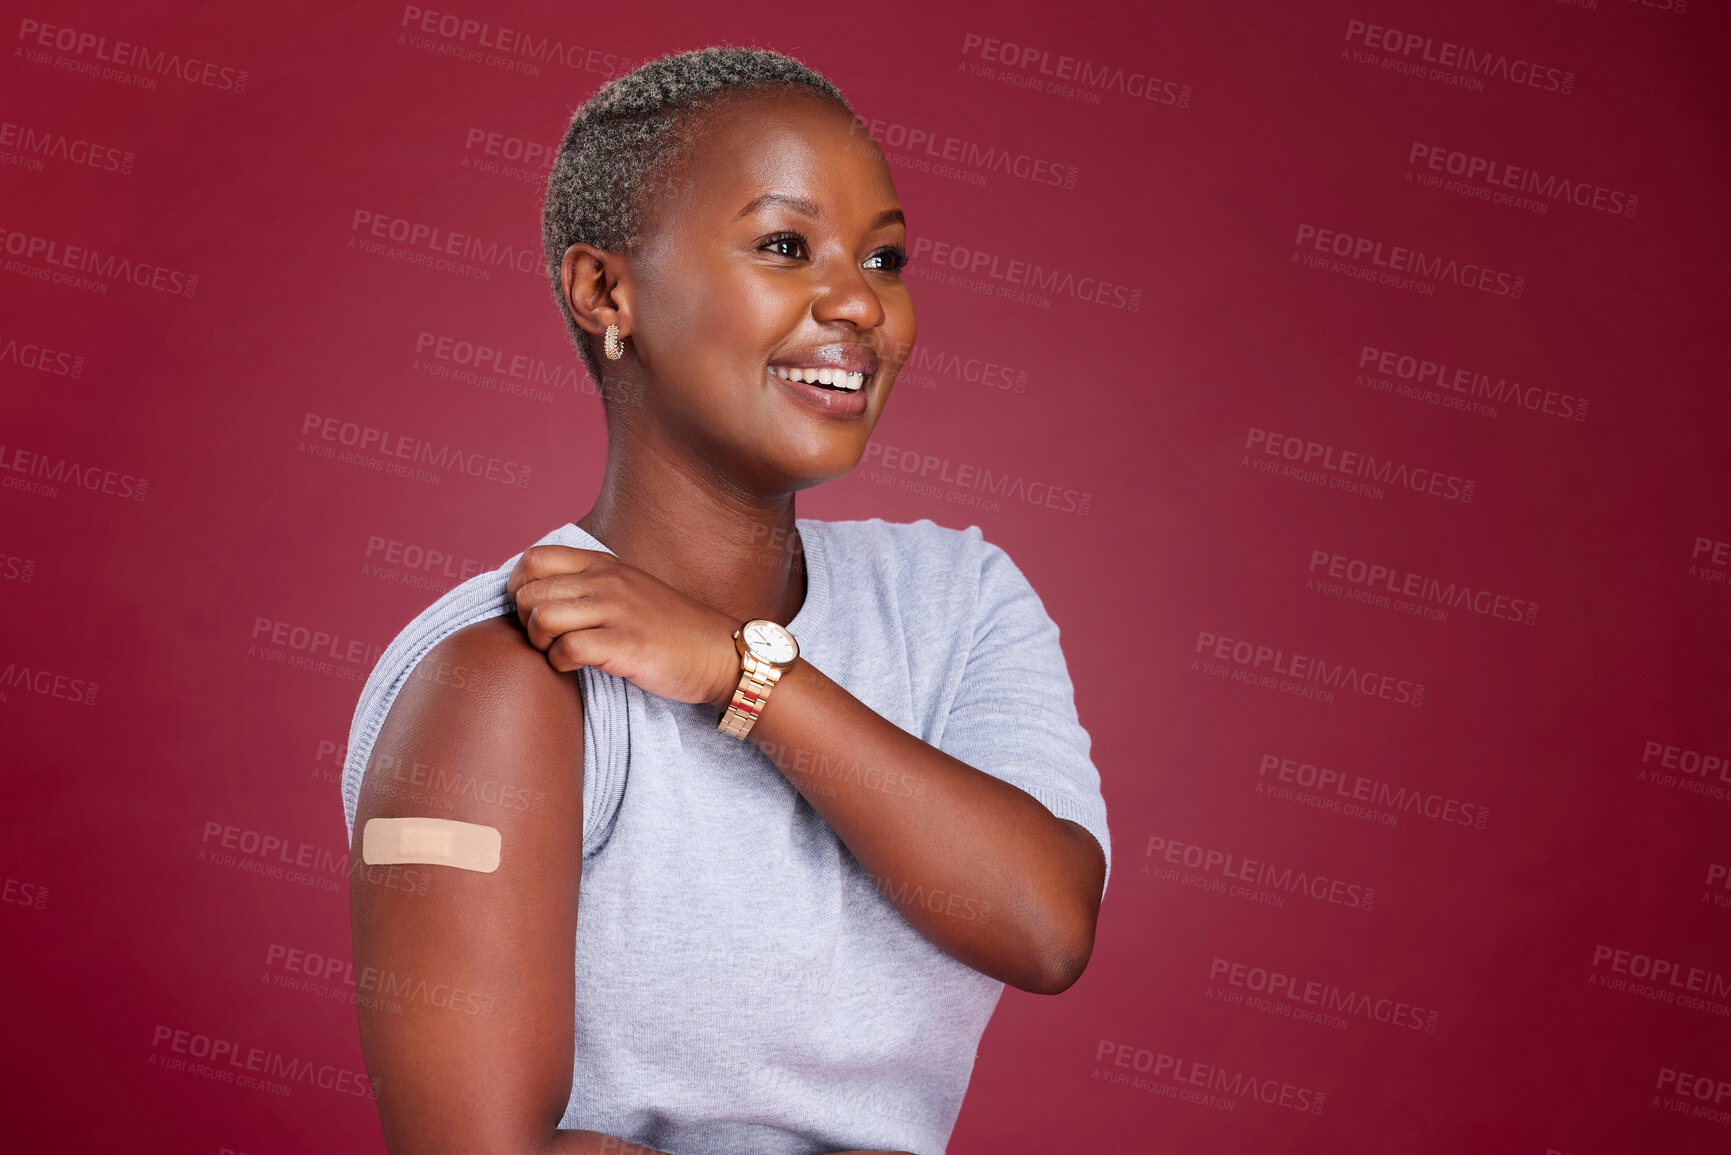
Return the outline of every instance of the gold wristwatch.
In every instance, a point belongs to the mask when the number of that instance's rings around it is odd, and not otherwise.
[[[797,659],[799,651],[797,641],[783,626],[766,619],[753,619],[734,631],[733,637],[742,662],[742,674],[732,699],[720,718],[718,730],[744,740],[758,719],[769,695],[783,673]]]

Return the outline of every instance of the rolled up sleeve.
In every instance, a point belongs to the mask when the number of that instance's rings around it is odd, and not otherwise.
[[[1089,831],[1100,845],[1109,877],[1111,858],[1109,833],[1100,775],[1091,758],[1091,737],[1079,720],[1058,628],[1026,577],[1002,548],[984,541],[971,648],[937,747],[955,758],[1024,790],[1059,818],[1075,822]]]

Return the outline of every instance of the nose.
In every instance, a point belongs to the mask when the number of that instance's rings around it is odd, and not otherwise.
[[[821,281],[812,306],[813,318],[821,323],[837,321],[847,323],[858,329],[869,329],[882,325],[887,314],[875,288],[862,270],[848,257],[839,257],[826,262],[822,270]]]

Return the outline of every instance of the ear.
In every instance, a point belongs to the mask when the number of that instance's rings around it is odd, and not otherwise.
[[[564,303],[579,327],[592,336],[601,336],[609,324],[618,324],[622,338],[631,332],[630,288],[626,259],[620,254],[609,252],[584,243],[575,243],[568,247],[563,256],[561,266],[561,286]]]

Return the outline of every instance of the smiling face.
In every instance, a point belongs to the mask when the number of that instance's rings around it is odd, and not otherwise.
[[[695,113],[693,144],[649,189],[641,244],[621,264],[614,296],[635,369],[647,382],[642,399],[664,430],[737,482],[766,493],[795,491],[847,473],[859,462],[916,333],[914,309],[901,275],[906,232],[896,191],[880,152],[844,109],[827,100],[795,91],[759,90],[736,92]]]

